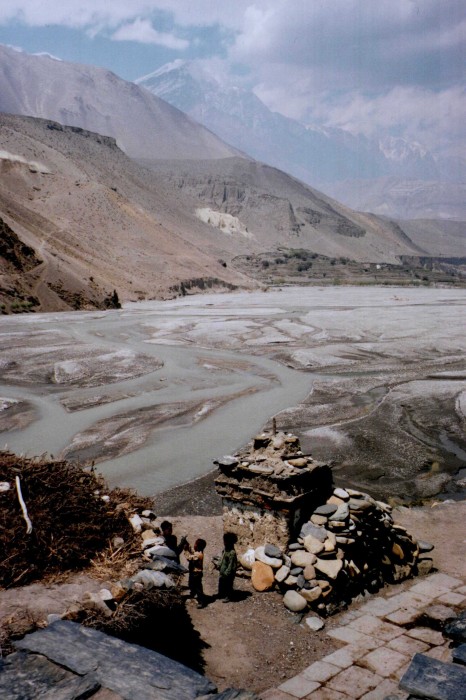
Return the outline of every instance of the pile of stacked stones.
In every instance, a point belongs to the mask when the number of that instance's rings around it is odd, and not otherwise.
[[[139,570],[130,577],[116,582],[109,589],[103,588],[98,592],[86,591],[78,603],[70,607],[64,615],[70,619],[74,619],[75,614],[79,615],[81,609],[90,610],[104,614],[110,618],[129,591],[141,591],[153,589],[171,589],[175,588],[181,574],[187,573],[187,569],[178,563],[176,553],[165,545],[164,539],[156,531],[156,516],[151,510],[145,510],[140,513],[132,513],[128,518],[136,534],[141,536],[142,561]],[[115,537],[113,543],[114,550],[125,547],[125,541],[120,537]],[[49,618],[50,623],[63,616],[52,614]]]
[[[302,523],[298,538],[283,549],[271,544],[248,550],[239,557],[242,567],[251,571],[252,584],[256,590],[268,590],[277,586],[284,594],[284,605],[294,612],[304,611],[309,605],[323,615],[333,614],[365,591],[375,592],[386,582],[400,581],[414,574],[428,572],[432,566],[432,560],[425,556],[433,545],[416,542],[403,527],[394,523],[389,505],[375,500],[367,494],[350,489],[334,488],[331,496],[321,505],[314,509],[308,521]]]
[[[179,564],[177,554],[165,544],[164,538],[159,534],[160,530],[156,525],[156,514],[149,510],[145,510],[140,514],[134,513],[128,518],[135,532],[141,535],[141,548],[144,561],[139,571],[128,579],[118,582],[117,587],[120,591],[149,589],[154,588],[173,588],[176,584],[176,579],[182,574],[187,573],[187,569]]]

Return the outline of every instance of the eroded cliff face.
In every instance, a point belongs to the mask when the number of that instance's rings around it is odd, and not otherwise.
[[[165,192],[160,178],[128,159],[112,139],[74,127],[65,127],[54,122],[0,114],[1,143],[5,150],[0,151],[0,217],[3,222],[0,303],[4,304],[3,311],[58,310],[85,308],[108,308],[114,306],[115,294],[120,301],[177,296],[182,288],[201,290],[203,280],[218,289],[248,286],[248,279],[240,272],[234,272],[219,261],[222,249],[210,251],[199,235],[197,245],[185,240],[184,232],[191,229],[190,222],[207,229],[195,216],[194,209],[178,202],[176,197]]]

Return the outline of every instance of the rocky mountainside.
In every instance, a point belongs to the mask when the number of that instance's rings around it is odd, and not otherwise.
[[[353,208],[400,218],[430,217],[466,219],[464,204],[464,183],[466,179],[465,163],[454,163],[439,162],[419,144],[407,141],[401,137],[369,138],[339,129],[305,125],[271,110],[252,92],[239,87],[224,85],[197,62],[177,60],[135,82],[185,112],[231,144],[260,160],[275,166],[334,196]],[[398,184],[396,188],[387,186],[387,180],[395,179]]]
[[[383,261],[396,263],[405,250],[411,250],[413,255],[419,255],[424,248],[418,244],[414,244],[396,223],[370,215],[353,211],[277,169],[264,164],[239,158],[232,158],[221,161],[186,162],[170,162],[158,161],[145,164],[160,174],[173,189],[196,202],[196,215],[222,233],[223,244],[230,254],[236,254],[282,248],[304,248],[325,256],[344,256],[361,261]]]
[[[143,88],[119,78],[114,74],[105,69],[60,61],[44,55],[39,56],[31,55],[0,45],[0,112],[50,119],[66,125],[76,126],[115,138],[119,147],[132,157],[171,158],[221,158],[237,155],[237,151],[223,142],[212,133],[186,115]]]
[[[115,301],[114,289],[122,300],[175,295],[169,288],[185,280],[202,279],[207,286],[251,285],[251,281],[218,263],[218,250],[209,250],[208,237],[202,238],[202,231],[210,228],[197,219],[190,211],[179,206],[171,188],[165,188],[161,178],[137,165],[118,148],[114,140],[74,127],[63,127],[55,122],[0,114],[0,223],[2,234],[0,265],[0,301],[3,309],[18,311],[33,309],[46,310],[91,307],[104,308]],[[192,228],[199,244],[190,243],[183,233]]]
[[[430,255],[419,234],[416,244],[393,222],[350,210],[278,170],[244,158],[192,161],[152,161],[141,164],[128,158],[111,138],[50,121],[0,114],[0,213],[5,239],[0,260],[1,303],[18,310],[105,307],[117,301],[167,297],[193,290],[256,286],[256,282],[234,266],[234,257],[284,248],[303,248],[328,256],[342,256],[361,261],[399,262],[398,256]]]

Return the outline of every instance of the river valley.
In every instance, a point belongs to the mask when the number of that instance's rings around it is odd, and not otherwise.
[[[3,316],[0,325],[0,445],[29,456],[47,453],[88,464],[95,463],[112,485],[130,486],[151,496],[210,472],[214,458],[238,449],[276,414],[278,427],[298,433],[304,450],[312,452],[315,459],[332,463],[336,479],[382,495],[413,501],[447,492],[457,499],[465,492],[460,471],[464,464],[466,395],[465,289],[371,287],[292,288],[263,292],[190,296],[170,301],[128,304],[121,310]]]

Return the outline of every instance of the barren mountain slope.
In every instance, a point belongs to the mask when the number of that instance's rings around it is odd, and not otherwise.
[[[397,224],[371,215],[354,212],[274,168],[239,157],[204,161],[154,161],[148,169],[124,155],[113,139],[49,121],[0,114],[0,217],[18,239],[8,249],[27,244],[40,262],[22,269],[12,267],[9,251],[4,254],[2,285],[7,298],[42,309],[81,308],[87,304],[104,307],[115,289],[122,300],[172,296],[187,291],[222,286],[254,286],[254,282],[233,267],[235,256],[287,248],[303,248],[332,257],[344,256],[355,260],[397,263],[400,255],[429,255],[429,250],[414,244]]]
[[[0,45],[0,111],[8,113],[51,119],[63,124],[81,127],[88,130],[116,138],[118,145],[132,157],[171,158],[222,158],[238,154],[237,150],[227,145],[211,132],[177,109],[148,91],[122,79],[105,69],[60,61],[46,56],[34,56]]]
[[[51,122],[0,114],[0,218],[2,222],[2,239],[9,235],[0,262],[2,303],[28,302],[43,310],[105,305],[105,299],[115,288],[122,300],[175,294],[169,287],[194,278],[203,278],[209,284],[237,284],[249,286],[250,281],[222,265],[208,250],[209,236],[212,230],[180,207],[171,189],[166,193],[160,178],[142,168],[125,156],[112,139]],[[24,244],[32,249],[33,263],[15,265],[13,252]],[[187,242],[182,235],[192,224],[197,230],[198,245]],[[206,241],[202,237],[202,229],[207,231]]]
[[[323,255],[348,257],[354,260],[397,263],[400,255],[425,255],[430,253],[419,244],[415,245],[398,225],[385,219],[351,210],[281,171],[261,163],[240,158],[230,158],[216,161],[187,161],[183,162],[143,161],[147,166],[164,175],[175,191],[198,201],[198,215],[216,225],[219,213],[236,218],[232,223],[243,234],[236,236],[236,252],[241,254],[239,239],[247,239],[252,250],[272,250],[282,246],[294,248],[306,248]],[[223,230],[228,228],[229,219],[226,218]]]

